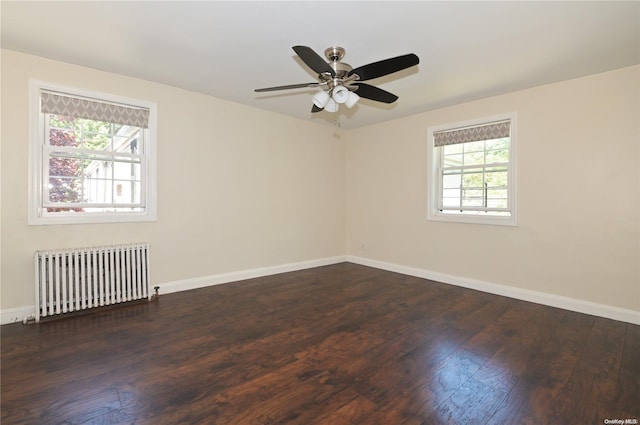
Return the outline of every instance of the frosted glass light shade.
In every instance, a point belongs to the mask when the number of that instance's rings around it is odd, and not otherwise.
[[[349,96],[345,104],[348,108],[352,108],[359,100],[360,98],[360,96],[353,92],[349,92]]]
[[[339,106],[337,102],[333,99],[329,99],[324,109],[328,112],[337,112],[339,108]]]
[[[319,108],[325,108],[325,107],[330,99],[329,93],[325,91],[318,91],[313,97],[313,104]]]
[[[332,94],[332,98],[338,103],[344,103],[348,101],[350,91],[345,87],[343,86],[338,86],[333,89]]]

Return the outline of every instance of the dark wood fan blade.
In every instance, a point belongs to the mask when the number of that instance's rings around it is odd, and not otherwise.
[[[319,74],[325,73],[329,73],[333,76],[335,72],[327,62],[319,55],[309,47],[305,46],[293,46],[293,49],[306,65],[314,71]]]
[[[312,113],[316,113],[322,111],[323,109],[324,108],[320,108],[314,104],[311,110]]]
[[[360,77],[358,81],[364,81],[380,77],[406,69],[419,63],[419,59],[417,55],[413,54],[408,54],[372,63],[356,68],[348,73],[349,76],[356,74]]]
[[[320,85],[319,83],[303,83],[301,84],[297,84],[281,86],[272,87],[256,89],[253,91],[258,92],[263,92],[281,90],[291,89],[316,87]]]
[[[398,98],[398,96],[384,90],[368,84],[362,83],[351,83],[359,87],[354,92],[360,97],[380,102],[387,103],[391,103],[395,102]]]

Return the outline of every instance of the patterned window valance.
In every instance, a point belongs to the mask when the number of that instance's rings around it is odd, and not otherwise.
[[[41,112],[94,120],[119,124],[128,125],[144,128],[148,128],[149,110],[144,108],[107,102],[65,94],[46,91],[41,91]]]
[[[456,144],[465,143],[483,140],[488,140],[506,137],[509,137],[511,124],[510,120],[498,122],[469,127],[440,131],[433,134],[435,147]]]

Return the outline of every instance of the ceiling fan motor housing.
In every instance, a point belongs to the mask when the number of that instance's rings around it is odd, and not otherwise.
[[[324,51],[325,57],[329,60],[328,64],[334,72],[332,76],[329,72],[319,74],[319,80],[327,85],[328,90],[331,90],[336,87],[341,86],[346,86],[349,81],[344,81],[348,74],[353,69],[349,64],[341,62],[341,60],[344,56],[346,52],[345,48],[335,46],[328,48]]]

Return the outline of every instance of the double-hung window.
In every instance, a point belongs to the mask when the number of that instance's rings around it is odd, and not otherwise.
[[[85,92],[74,89],[52,86],[45,83],[31,82],[31,168],[29,224],[76,223],[126,221],[148,221],[156,219],[155,180],[155,124],[156,108],[155,104],[143,101]]]
[[[516,225],[515,148],[515,114],[500,116],[430,128],[428,134],[429,149],[430,183],[428,187],[428,219],[434,220],[476,223]]]

